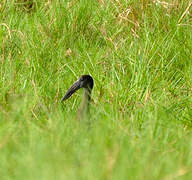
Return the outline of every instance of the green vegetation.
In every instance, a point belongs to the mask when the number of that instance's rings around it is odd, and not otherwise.
[[[71,179],[112,179],[155,180],[192,179],[192,40],[192,7],[189,0],[142,0],[138,1],[130,0],[125,1],[115,0],[78,0],[74,1],[60,0],[0,0],[0,174],[1,180],[6,179],[48,180]],[[79,123],[75,118],[82,94],[81,90],[64,103],[59,102],[71,84],[82,74],[91,74],[95,81],[92,97],[93,101],[91,108],[91,128],[84,123]]]

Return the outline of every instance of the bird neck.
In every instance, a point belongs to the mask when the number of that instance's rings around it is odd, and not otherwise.
[[[82,103],[81,101],[80,107],[78,111],[78,115],[81,117],[84,117],[88,115],[89,117],[89,106],[91,98],[91,89],[85,88],[84,89],[84,93]]]

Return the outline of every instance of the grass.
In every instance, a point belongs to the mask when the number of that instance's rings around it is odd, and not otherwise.
[[[114,0],[110,1],[91,1],[87,0],[71,1],[60,0],[56,1],[44,0],[14,0],[9,1],[3,0],[0,3],[0,159],[0,169],[1,179],[120,179],[140,179],[155,180],[192,179],[192,108],[192,80],[192,36],[191,29],[192,23],[191,4],[190,0],[175,0],[155,1],[149,0],[135,1],[131,0],[123,1]],[[75,118],[76,112],[80,102],[82,91],[80,91],[64,104],[59,101],[73,82],[82,74],[91,74],[95,81],[92,97],[94,101],[91,106],[91,128],[88,129],[84,123],[78,123]]]

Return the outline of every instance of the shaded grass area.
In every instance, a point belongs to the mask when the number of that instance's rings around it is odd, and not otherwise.
[[[178,179],[192,179],[192,139],[191,135],[192,117],[191,107],[192,103],[191,81],[192,67],[192,43],[191,22],[192,18],[190,1],[179,0],[165,1],[148,0],[138,1],[90,1],[86,0],[74,1],[37,1],[28,1],[22,0],[8,1],[2,0],[0,4],[0,153],[0,169],[1,179],[141,179],[161,179],[165,180]],[[91,127],[89,128],[83,123],[78,123],[75,118],[82,91],[80,91],[64,104],[60,102],[61,98],[72,83],[82,74],[91,74],[96,82],[92,95],[93,99],[91,106]]]

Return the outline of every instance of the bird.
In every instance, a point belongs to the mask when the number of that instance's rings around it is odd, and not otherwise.
[[[64,96],[61,100],[62,102],[65,101],[73,95],[78,89],[82,88],[84,89],[84,93],[83,98],[78,111],[77,113],[77,117],[78,119],[82,119],[86,117],[89,117],[90,113],[89,111],[89,107],[91,100],[91,95],[94,84],[94,80],[93,80],[92,76],[88,75],[81,75],[79,79],[75,82],[72,85],[68,90]]]

